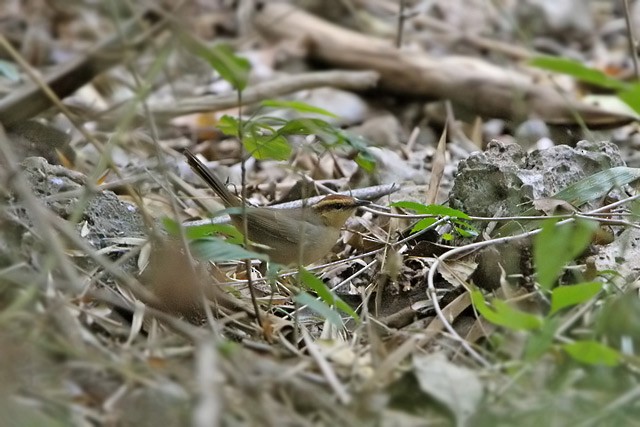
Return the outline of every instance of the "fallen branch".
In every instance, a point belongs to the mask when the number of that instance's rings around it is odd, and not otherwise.
[[[158,14],[152,11],[147,11],[123,25],[122,31],[109,37],[91,51],[57,67],[41,79],[37,78],[24,84],[0,100],[0,123],[6,126],[36,116],[89,82],[95,77],[113,66],[122,62],[127,49],[144,47],[149,38],[158,33],[164,26]],[[4,43],[0,43],[0,47],[8,48]],[[148,31],[141,32],[141,27]],[[7,42],[4,38],[0,42]]]
[[[365,200],[374,200],[397,191],[400,188],[394,184],[385,184],[371,187],[356,189],[346,192],[338,192],[334,194],[346,195]],[[182,225],[186,227],[193,227],[202,225],[206,225],[214,223],[222,223],[230,221],[228,215],[222,215],[202,220],[186,221]],[[270,208],[283,209],[293,209],[303,207],[303,200],[295,200],[297,201],[288,202],[269,206]],[[304,200],[305,205],[310,206],[324,198],[326,196],[315,196]]]
[[[243,104],[249,104],[307,89],[322,87],[331,87],[349,90],[366,90],[375,86],[379,78],[378,73],[371,71],[339,71],[318,72],[282,77],[275,80],[261,83],[248,87],[243,93]],[[225,110],[238,106],[238,99],[237,94],[233,93],[228,95],[205,96],[189,99],[183,99],[169,106],[152,107],[151,111],[154,116],[161,118],[170,118],[190,114]]]
[[[301,40],[306,42],[308,57],[342,68],[375,70],[380,73],[380,88],[397,94],[427,98],[448,99],[478,115],[513,120],[521,120],[533,115],[551,124],[575,125],[583,121],[590,127],[618,126],[629,122],[634,119],[628,115],[614,113],[583,103],[570,93],[560,93],[552,84],[539,81],[535,76],[497,66],[477,58],[457,56],[435,58],[419,50],[398,50],[391,41],[365,35],[342,28],[285,3],[262,2],[253,19],[254,27],[264,36],[282,40]]]

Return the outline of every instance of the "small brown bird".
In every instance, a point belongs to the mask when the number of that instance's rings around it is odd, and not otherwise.
[[[332,249],[339,237],[341,228],[358,207],[369,204],[369,202],[342,195],[328,195],[312,206],[292,209],[277,209],[266,207],[246,207],[248,239],[257,245],[252,246],[252,250],[267,254],[271,261],[285,265],[300,263],[306,265],[321,259]],[[220,197],[226,207],[242,207],[242,201],[231,193],[223,183],[189,150],[185,150],[185,154],[191,167]],[[243,218],[241,214],[230,214],[233,224],[239,231],[243,231]]]

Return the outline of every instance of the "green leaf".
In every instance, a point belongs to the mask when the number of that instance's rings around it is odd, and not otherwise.
[[[328,320],[335,325],[340,328],[344,327],[344,324],[338,312],[334,310],[329,306],[322,301],[317,300],[316,298],[305,292],[302,292],[295,296],[295,299],[299,304],[308,306],[311,309],[317,313],[323,318]]]
[[[265,126],[268,126],[273,129],[281,127],[287,124],[288,120],[280,117],[268,116],[261,116],[254,119],[253,121],[261,124]]]
[[[460,221],[457,218],[466,219],[471,219],[468,215],[463,212],[446,206],[438,205],[425,205],[417,202],[409,201],[399,201],[391,204],[391,206],[412,210],[421,215],[426,215],[449,216],[457,226],[454,227],[458,234],[464,237],[474,237],[478,235],[478,231],[471,225],[466,222]],[[435,218],[424,218],[415,224],[411,231],[413,233],[420,231],[434,224],[438,220]]]
[[[412,210],[416,212],[416,214],[425,214],[427,213],[423,213],[427,210],[427,205],[412,201],[397,201],[399,202],[394,202],[390,204],[391,207],[395,207]]]
[[[227,261],[247,259],[258,259],[268,261],[268,255],[262,254],[248,250],[239,245],[230,243],[222,239],[214,237],[196,239],[191,244],[191,248],[195,255],[202,259],[214,261]]]
[[[632,201],[629,207],[630,209],[631,219],[635,221],[640,221],[640,203],[637,199]]]
[[[218,44],[211,48],[201,45],[195,51],[196,54],[207,61],[220,75],[223,79],[231,84],[236,90],[241,91],[246,88],[251,67],[250,62],[245,58],[240,57],[234,54],[233,50],[229,45],[223,44]]]
[[[217,127],[222,133],[228,136],[232,136],[239,137],[239,122],[237,118],[228,115],[224,115],[218,122]]]
[[[161,220],[164,229],[170,234],[176,236],[174,235],[179,235],[181,225],[180,224],[180,223],[168,217],[163,217]]]
[[[213,47],[207,46],[192,36],[185,32],[180,32],[180,40],[185,47],[195,55],[203,59],[207,62],[219,73],[221,77],[232,85],[236,90],[240,91],[244,90],[247,84],[251,67],[250,63],[247,59],[235,55],[231,47],[225,44],[218,44]]]
[[[313,291],[329,306],[333,306],[346,313],[354,319],[359,321],[359,316],[351,307],[336,295],[325,285],[323,281],[302,267],[299,272],[301,283]]]
[[[474,306],[483,317],[490,322],[513,330],[535,330],[540,329],[543,323],[541,317],[524,312],[514,308],[504,301],[497,299],[492,300],[493,308],[489,307],[480,291],[476,290],[471,292],[472,301]]]
[[[348,145],[358,153],[355,159],[355,161],[365,172],[370,173],[374,171],[377,164],[377,160],[371,153],[367,145],[359,142],[361,138],[354,139],[348,136],[345,132],[340,132],[340,137],[342,138],[339,142],[344,142]]]
[[[640,168],[634,168],[623,166],[619,166],[598,172],[568,186],[551,197],[569,202],[573,206],[578,207],[590,201],[598,199],[605,196],[614,188],[619,188],[636,180],[640,179]]]
[[[496,298],[492,303],[496,312],[504,326],[508,327],[514,330],[532,330],[539,329],[542,325],[542,319],[538,316],[516,309],[506,302]]]
[[[573,343],[564,345],[562,348],[567,353],[575,360],[579,362],[591,365],[604,366],[616,366],[620,364],[621,358],[620,353],[610,347],[607,346],[596,341],[577,341]]]
[[[481,291],[473,290],[471,292],[471,296],[472,302],[475,308],[484,318],[493,323],[498,320],[495,312],[488,307],[486,302],[484,296]]]
[[[315,291],[318,296],[329,305],[334,305],[335,300],[336,296],[327,288],[323,281],[302,267],[299,272],[300,278],[303,285],[312,290]]]
[[[454,228],[459,235],[463,237],[471,238],[479,236],[479,231],[477,229],[467,222],[456,219],[453,219]]]
[[[235,227],[229,224],[201,224],[203,225],[189,226],[185,227],[185,234],[188,239],[193,240],[217,234],[221,234],[229,237],[233,239],[233,243],[237,243],[242,242],[242,235]],[[163,226],[168,233],[174,236],[179,235],[181,225],[169,218],[166,217],[162,219]]]
[[[640,179],[640,168],[634,168],[623,166],[613,167],[589,176],[577,182],[566,187],[562,190],[551,196],[550,198],[566,201],[575,207],[579,207],[591,201],[600,199],[608,194],[612,189],[621,187]],[[506,236],[521,232],[524,230],[530,230],[538,226],[539,222],[535,221],[528,222],[524,224],[516,221],[509,221],[498,229],[497,236]],[[536,209],[531,208],[522,213],[522,215],[535,215],[539,213]]]
[[[527,340],[524,351],[524,361],[534,361],[538,359],[549,350],[552,346],[557,329],[560,324],[560,319],[556,318],[547,318],[543,323],[542,328],[538,331],[532,333]]]
[[[550,289],[553,283],[563,268],[570,259],[566,251],[566,247],[565,243],[569,240],[571,232],[569,227],[556,227],[557,220],[548,220],[543,223],[542,231],[536,235],[534,239],[534,261],[537,272],[537,280],[544,289]]]
[[[374,158],[366,151],[360,151],[357,155],[355,159],[356,164],[366,172],[369,173],[373,172],[375,170],[376,162]]]
[[[344,131],[338,129],[337,131],[339,135],[339,142],[345,143],[358,152],[358,154],[355,159],[356,163],[364,170],[369,173],[374,171],[376,164],[376,158],[370,153],[368,141],[363,137]]]
[[[367,153],[375,162],[375,159],[370,155],[368,150],[369,146],[369,141],[363,137],[359,135],[353,134],[349,132],[338,129],[337,132],[340,138],[340,142],[345,143],[357,151],[363,153]]]
[[[273,100],[266,100],[261,103],[261,105],[266,107],[281,108],[285,108],[294,110],[301,113],[311,113],[323,115],[334,118],[337,118],[338,116],[326,110],[303,102],[297,101]]]
[[[310,129],[301,129],[301,121],[291,121],[284,124],[279,130],[275,130],[270,124],[271,118],[257,120],[246,122],[242,134],[242,139],[243,145],[249,154],[259,160],[269,159],[278,160],[287,160],[290,156],[292,151],[291,146],[285,136],[296,134],[296,131],[304,131],[302,134]],[[238,131],[239,121],[235,118],[224,115],[217,126],[224,134],[238,137]],[[280,118],[277,123],[281,123]]]
[[[567,263],[571,261],[585,250],[598,226],[597,222],[580,219],[568,224],[556,226],[557,220],[552,219],[544,221],[541,232],[534,237],[534,262],[536,267],[538,283],[545,289],[551,289],[554,283]]]
[[[591,242],[594,235],[599,227],[599,223],[596,221],[579,218],[569,224],[572,229],[571,239],[568,243],[568,248],[570,256],[574,259],[584,252],[584,251]]]
[[[290,157],[292,149],[288,141],[285,137],[276,134],[262,135],[255,127],[251,127],[250,133],[243,138],[243,144],[248,153],[258,160],[272,159],[275,160],[286,160]]]
[[[228,224],[201,224],[203,225],[189,226],[184,227],[186,237],[190,239],[196,239],[216,234],[222,234],[233,237],[236,237],[239,233],[234,227]],[[171,235],[176,236],[180,233],[181,224],[168,217],[164,217],[161,221],[165,230]]]
[[[186,235],[188,239],[193,240],[216,235],[222,235],[226,237],[226,241],[233,244],[242,244],[244,239],[242,234],[232,224],[202,224],[204,225],[190,226],[186,227]]]
[[[225,236],[227,242],[239,245],[244,243],[244,235],[234,226],[230,224],[209,224],[201,226],[203,230],[198,230],[199,226],[196,227],[196,231],[192,234],[189,226],[187,229],[187,236],[191,239],[196,239],[216,234]],[[206,234],[197,235],[198,231],[206,232]]]
[[[431,226],[437,222],[439,220],[436,218],[423,218],[416,223],[411,230],[411,233],[415,233],[419,231],[421,231]]]
[[[417,214],[426,215],[448,216],[453,218],[472,219],[466,213],[446,206],[438,205],[425,205],[417,202],[407,201],[399,201],[391,204],[391,206],[414,210]]]
[[[314,135],[319,139],[325,143],[332,145],[336,144],[340,142],[344,142],[344,138],[340,132],[334,126],[323,120],[315,118],[300,118],[291,120],[278,130],[279,135]]]
[[[529,64],[537,67],[551,71],[566,74],[572,76],[579,80],[601,87],[618,90],[623,90],[627,87],[625,83],[610,77],[598,70],[586,66],[578,61],[570,59],[548,56],[538,56],[529,61]]]
[[[588,282],[590,283],[585,283],[567,286],[560,286],[553,289],[551,296],[551,306],[550,315],[554,314],[560,310],[567,307],[576,305],[587,301],[599,293],[603,285],[601,282]]]
[[[622,100],[633,109],[636,113],[640,114],[640,84],[636,83],[628,88],[620,91],[617,93],[618,97]]]

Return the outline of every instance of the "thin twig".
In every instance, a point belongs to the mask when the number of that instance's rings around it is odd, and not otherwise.
[[[242,155],[241,168],[241,197],[242,201],[241,210],[244,245],[247,249],[251,246],[249,244],[248,229],[247,204],[246,171],[246,159],[244,155]],[[245,259],[244,261],[247,277],[247,281],[251,299],[258,325],[262,328],[263,325],[259,307],[252,280],[252,274],[251,259]],[[241,147],[244,147],[243,134],[242,107],[242,90],[237,89],[238,126],[238,137]]]
[[[443,314],[438,301],[434,281],[435,275],[441,263],[452,256],[467,252],[491,245],[497,245],[525,238],[530,237],[541,232],[540,228],[516,235],[493,239],[474,243],[453,249],[436,258],[435,262],[430,268],[427,279],[427,293],[433,302],[436,313],[451,336],[462,344],[472,357],[485,366],[489,366],[487,361],[483,357],[470,347],[466,341],[455,330],[448,320]],[[626,203],[640,197],[640,194],[611,204],[588,212],[582,216],[600,212],[604,210],[609,209],[613,206],[617,206],[623,202]],[[577,216],[560,221],[555,224],[556,227],[573,222],[578,216]]]
[[[344,191],[334,193],[334,194],[350,196],[360,199],[367,200],[377,199],[384,196],[392,193],[398,190],[399,186],[395,184],[387,184],[367,188]],[[317,196],[306,199],[306,201],[300,200],[272,205],[268,206],[271,208],[280,209],[293,209],[302,207],[304,203],[308,205],[312,205],[318,202],[326,196]],[[230,221],[229,215],[221,215],[216,217],[202,220],[188,221],[183,222],[182,225],[186,227],[193,227],[211,224],[216,224]]]
[[[405,0],[400,0],[399,5],[398,22],[397,27],[397,31],[395,43],[397,48],[400,49],[402,45],[402,40],[403,32],[405,17]]]
[[[302,90],[326,86],[349,90],[365,90],[376,86],[379,76],[378,72],[370,71],[336,71],[317,72],[281,77],[271,81],[257,84],[246,88],[242,97],[242,105],[246,105],[288,94]],[[170,105],[153,107],[150,112],[160,119],[171,118],[189,114],[220,111],[238,106],[238,97],[234,95],[218,95],[214,96],[202,96],[197,98],[180,100]],[[109,113],[110,117],[115,113]]]
[[[630,53],[629,53],[632,58],[634,69],[634,74],[636,79],[640,81],[640,69],[636,41],[631,20],[629,2],[628,0],[624,0],[624,10],[625,22],[627,30],[627,37]]]
[[[127,22],[123,28],[125,38],[115,35],[106,39],[92,49],[89,54],[75,58],[61,65],[43,78],[18,54],[4,36],[0,34],[0,45],[23,69],[29,76],[32,81],[13,91],[8,95],[0,100],[0,121],[4,124],[13,123],[33,117],[53,105],[61,109],[82,133],[82,129],[74,121],[73,115],[62,106],[59,100],[72,93],[80,87],[87,83],[98,74],[121,62],[123,58],[122,52],[125,47],[132,48],[144,46],[147,41],[165,27],[166,22],[162,21],[155,11],[148,10]],[[140,36],[136,34],[140,32],[142,22],[155,24]]]

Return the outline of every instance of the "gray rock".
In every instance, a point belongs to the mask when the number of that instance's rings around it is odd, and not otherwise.
[[[594,142],[580,141],[575,148],[563,145],[541,150],[536,150],[528,154],[517,144],[492,141],[488,146],[486,151],[474,153],[459,163],[458,172],[449,198],[451,206],[474,216],[512,216],[520,213],[530,206],[528,202],[543,197],[550,197],[566,187],[590,175],[612,167],[625,165],[616,145],[606,142]]]
[[[590,2],[582,0],[520,0],[515,3],[515,14],[520,30],[536,36],[557,37],[564,40],[581,41],[592,38],[595,31]]]
[[[21,164],[22,172],[33,192],[40,202],[54,214],[64,219],[78,218],[74,226],[84,239],[97,250],[114,244],[111,239],[122,237],[146,237],[144,223],[137,207],[122,201],[111,191],[100,191],[93,194],[86,192],[86,176],[57,165],[51,165],[42,157],[28,157]],[[38,236],[31,233],[34,218],[24,206],[18,195],[9,190],[0,200],[0,267],[17,263],[20,260],[28,260],[32,263],[46,252],[46,247]],[[125,268],[131,271],[136,267],[133,259]],[[88,258],[82,263],[84,267],[94,266]],[[122,253],[112,252],[109,257],[116,258]]]

